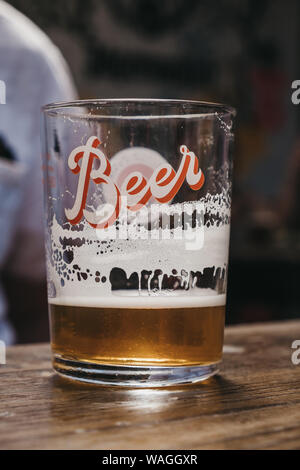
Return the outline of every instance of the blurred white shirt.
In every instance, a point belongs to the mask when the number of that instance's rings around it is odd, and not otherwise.
[[[0,104],[0,141],[14,158],[9,160],[0,150],[0,275],[4,268],[20,278],[39,280],[45,279],[45,269],[43,231],[43,204],[41,148],[40,140],[41,106],[51,102],[76,99],[76,92],[66,64],[59,51],[42,31],[22,14],[6,3],[0,0],[0,79],[6,83],[6,104]],[[14,335],[8,321],[5,317],[7,309],[3,292],[0,285],[0,339],[9,344],[13,342]]]

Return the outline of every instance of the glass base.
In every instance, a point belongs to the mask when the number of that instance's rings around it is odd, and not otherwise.
[[[147,367],[137,366],[121,366],[105,365],[71,360],[56,356],[53,356],[53,366],[56,372],[70,379],[85,382],[102,385],[145,388],[152,387],[162,387],[195,383],[203,381],[215,375],[219,370],[219,363],[200,366],[185,366],[167,367],[151,366]]]

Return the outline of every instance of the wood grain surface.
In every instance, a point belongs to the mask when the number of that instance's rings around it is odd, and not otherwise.
[[[49,345],[19,346],[8,348],[6,366],[0,366],[0,449],[190,449],[300,449],[300,367],[291,363],[291,344],[296,339],[300,339],[300,321],[290,322],[234,327],[226,329],[224,360],[220,375],[198,385],[175,387],[168,389],[121,389],[81,384],[60,378],[51,369]]]

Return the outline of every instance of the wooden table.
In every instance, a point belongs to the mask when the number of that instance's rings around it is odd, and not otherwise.
[[[165,389],[120,389],[80,384],[62,379],[51,371],[49,345],[18,346],[8,349],[6,366],[0,366],[0,449],[211,449],[287,449],[300,448],[300,367],[291,363],[291,344],[296,339],[300,339],[300,321],[287,322],[227,328],[223,364],[221,374],[202,384]]]

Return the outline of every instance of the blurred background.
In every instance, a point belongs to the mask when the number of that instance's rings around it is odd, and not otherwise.
[[[227,323],[270,321],[299,317],[300,219],[300,108],[291,103],[291,82],[300,78],[299,62],[300,30],[300,3],[296,0],[220,0],[213,2],[205,0],[78,0],[12,0],[8,2],[28,17],[42,29],[60,49],[70,67],[80,98],[150,97],[190,99],[225,102],[237,108],[234,185],[227,315]],[[12,317],[18,331],[22,331],[18,318],[24,317],[24,301],[21,306],[16,296],[10,276],[3,275]],[[45,289],[42,283],[33,305],[47,319]],[[41,328],[36,334],[18,335],[17,342],[44,340],[48,333]],[[31,296],[29,287],[26,296]]]

